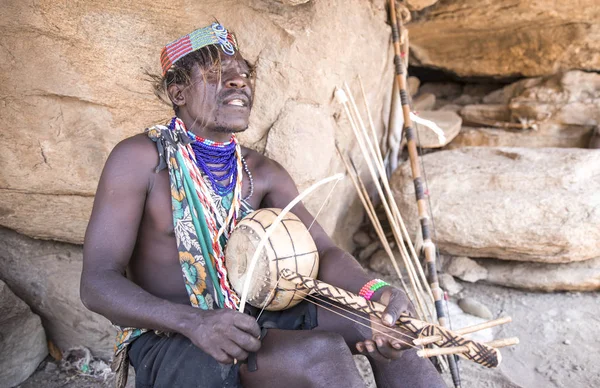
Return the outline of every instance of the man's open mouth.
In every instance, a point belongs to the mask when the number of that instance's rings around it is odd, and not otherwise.
[[[235,99],[233,99],[227,102],[226,101],[226,105],[240,106],[241,107],[247,106],[246,102],[241,99],[237,98]]]

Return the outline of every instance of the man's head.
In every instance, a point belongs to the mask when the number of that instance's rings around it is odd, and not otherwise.
[[[161,58],[163,74],[155,88],[160,93],[166,93],[177,115],[194,131],[222,132],[227,133],[243,131],[247,128],[253,98],[252,68],[239,53],[235,39],[227,30],[217,23],[195,31],[167,45],[162,51]]]

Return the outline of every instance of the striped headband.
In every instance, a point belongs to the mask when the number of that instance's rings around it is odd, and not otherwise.
[[[180,59],[190,53],[210,45],[216,45],[220,46],[223,52],[228,55],[233,55],[237,49],[237,43],[234,35],[227,31],[221,24],[214,22],[209,26],[198,29],[166,45],[163,49],[160,57],[163,74],[163,77],[171,67]]]

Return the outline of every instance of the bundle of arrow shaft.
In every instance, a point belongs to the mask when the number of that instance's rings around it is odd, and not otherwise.
[[[381,223],[377,216],[373,202],[353,160],[348,161],[338,147],[338,151],[366,212],[385,251],[390,259],[403,287],[414,303],[418,319],[403,316],[397,323],[417,336],[412,343],[418,346],[434,345],[438,348],[423,348],[418,353],[423,356],[451,355],[441,364],[448,364],[455,387],[461,386],[456,358],[451,354],[457,354],[489,367],[496,367],[502,358],[496,348],[517,344],[519,339],[513,338],[495,341],[485,344],[465,339],[462,335],[509,322],[510,318],[506,317],[457,331],[450,331],[444,305],[444,293],[439,284],[436,264],[437,250],[432,238],[432,224],[427,200],[425,183],[422,177],[412,117],[409,94],[407,90],[408,34],[396,9],[395,0],[389,0],[389,12],[394,50],[394,91],[399,93],[403,120],[403,127],[414,184],[422,239],[420,249],[415,249],[399,211],[388,182],[384,161],[362,83],[359,79],[370,130],[367,129],[348,85],[336,91],[336,100],[342,104],[389,224],[408,279],[408,286],[396,260]],[[363,305],[364,311],[379,316],[383,307],[369,302]],[[423,251],[426,270],[421,266],[417,250]],[[364,301],[352,300],[353,308]],[[341,299],[352,298],[351,294],[345,295]],[[330,295],[332,286],[326,285]],[[318,287],[312,290],[318,293]]]

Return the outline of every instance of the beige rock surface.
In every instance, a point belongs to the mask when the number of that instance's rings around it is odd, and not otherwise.
[[[492,257],[509,260],[561,263],[586,260],[600,256],[600,230],[597,226],[600,222],[600,155],[596,150],[550,148],[536,149],[512,148],[464,148],[428,154],[422,158],[428,180],[432,210],[435,221],[438,246],[442,252],[457,256],[480,257]],[[391,177],[392,189],[410,231],[415,235],[418,226],[413,184],[408,164],[404,163]]]
[[[444,148],[451,149],[473,146],[478,147],[513,147],[536,148],[554,147],[567,148],[587,148],[594,128],[582,126],[564,126],[553,124],[541,124],[537,130],[511,130],[498,128],[482,127],[473,127],[463,126],[458,135]]]
[[[460,0],[440,2],[423,13],[409,24],[412,64],[438,68],[464,76],[535,76],[552,74],[558,71],[571,69],[600,70],[600,4],[595,0],[583,0],[576,3],[566,0],[549,1],[491,0]]]
[[[321,114],[305,118],[306,125],[336,137],[343,149],[351,144],[350,127],[337,125],[331,118],[342,110],[330,100],[334,89],[346,80],[350,81],[360,73],[371,106],[382,106],[381,101],[389,98],[391,76],[390,52],[372,42],[388,42],[390,33],[383,4],[360,1],[284,1],[253,0],[212,2],[136,0],[129,2],[77,0],[70,2],[10,0],[3,2],[0,17],[0,120],[3,130],[0,158],[0,224],[35,237],[81,243],[96,186],[104,162],[115,143],[171,115],[170,108],[159,103],[145,79],[144,69],[158,73],[160,48],[166,43],[216,19],[235,31],[244,55],[257,66],[256,95],[250,129],[240,137],[243,143],[262,152],[267,144],[285,144],[284,129],[268,134],[272,126],[289,114],[298,117],[306,105],[314,107]],[[343,196],[348,199],[326,207],[320,219],[332,233],[339,222],[347,225],[354,215],[347,213],[353,196]],[[328,169],[320,166],[308,176],[292,175],[303,186],[307,181],[323,178],[320,174],[343,171],[340,164],[331,163]],[[297,171],[305,173],[305,158],[296,162],[288,158],[279,160],[298,167]],[[300,144],[296,154],[310,155],[312,151],[308,145]],[[328,193],[325,189],[314,194],[312,202],[322,201]],[[382,129],[381,111],[374,111],[376,123]],[[388,75],[372,77],[373,72]],[[54,224],[60,219],[60,228]]]
[[[48,337],[63,351],[76,346],[84,346],[90,349],[94,354],[108,359],[112,354],[115,332],[108,320],[86,309],[81,302],[79,296],[79,289],[82,261],[82,247],[74,245],[56,242],[51,242],[32,239],[4,228],[0,228],[0,276],[13,291],[31,307],[34,312],[40,316]]]
[[[429,7],[436,3],[437,3],[438,0],[407,0],[405,3],[411,11],[416,11],[421,10],[427,7]]]
[[[40,317],[34,314],[26,303],[17,297],[1,279],[0,282],[0,388],[10,388],[18,385],[29,377],[48,353],[45,333],[41,323]]]
[[[504,286],[535,291],[553,292],[558,291],[595,291],[600,290],[600,258],[596,258],[585,261],[561,264],[531,263],[519,263],[488,259],[481,259],[477,262],[487,270],[486,282]]]

